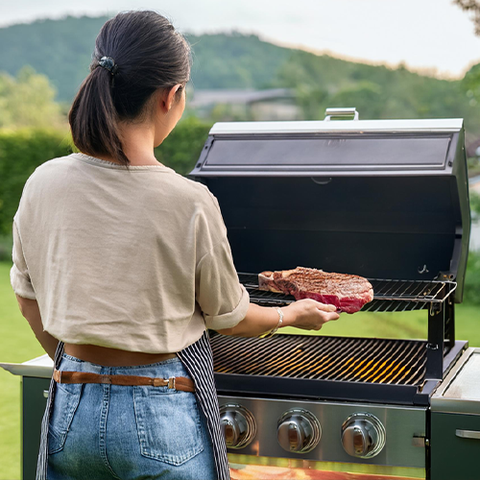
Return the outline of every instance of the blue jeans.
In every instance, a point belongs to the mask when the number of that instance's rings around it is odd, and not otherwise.
[[[212,480],[217,479],[211,442],[204,415],[198,405],[194,394],[163,387],[138,386],[134,387],[98,384],[57,384],[48,435],[48,480],[109,480],[113,479],[130,480]],[[154,364],[130,367],[105,367],[80,360],[64,353],[59,369],[107,374],[135,375],[168,378],[172,376],[190,377],[178,357]]]

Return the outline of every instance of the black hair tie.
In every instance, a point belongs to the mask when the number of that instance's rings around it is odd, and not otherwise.
[[[98,65],[104,68],[110,72],[112,76],[116,74],[118,69],[118,65],[115,63],[114,59],[110,57],[105,56],[100,59]]]

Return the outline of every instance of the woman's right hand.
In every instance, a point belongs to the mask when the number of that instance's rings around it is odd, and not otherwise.
[[[326,322],[339,319],[339,315],[335,306],[321,303],[312,299],[302,299],[282,308],[285,317],[284,322],[284,326],[290,326],[307,330],[320,330]]]
[[[332,305],[327,305],[311,299],[303,299],[281,308],[284,314],[281,327],[290,326],[307,330],[320,330],[325,323],[329,321],[338,319],[339,315],[336,311],[336,307]],[[230,328],[217,330],[220,334],[248,337],[257,336],[268,332],[278,327],[279,319],[277,308],[271,307],[265,307],[250,303],[249,308],[245,317],[242,321],[235,326]]]

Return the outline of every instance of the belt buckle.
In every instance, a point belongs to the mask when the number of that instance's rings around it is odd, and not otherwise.
[[[175,377],[169,377],[168,382],[168,387],[169,389],[173,389],[177,388],[175,386],[175,379],[176,381]]]

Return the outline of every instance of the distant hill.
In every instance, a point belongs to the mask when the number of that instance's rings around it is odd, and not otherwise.
[[[259,89],[273,87],[290,86],[312,81],[325,88],[338,87],[343,84],[375,79],[380,85],[390,81],[397,71],[381,66],[373,66],[341,60],[325,55],[320,56],[299,50],[280,47],[261,40],[256,35],[229,34],[186,35],[192,46],[194,57],[192,79],[195,89],[235,89],[248,88]],[[77,88],[87,73],[96,36],[107,17],[69,17],[58,20],[41,20],[28,24],[23,24],[0,28],[0,69],[14,75],[26,64],[31,65],[37,72],[46,74],[57,89],[59,100],[71,100]],[[418,76],[403,69],[402,75]],[[425,77],[429,81],[440,82],[440,80]]]
[[[356,106],[362,118],[397,118],[464,117],[473,135],[480,137],[480,105],[467,96],[461,81],[448,81],[414,73],[401,66],[397,69],[342,60],[326,55],[317,55],[302,50],[285,48],[261,40],[257,35],[227,34],[187,35],[194,53],[192,84],[195,89],[247,89],[288,88],[296,91],[296,101],[301,106],[305,118],[321,118],[325,106]],[[68,17],[58,20],[44,20],[22,25],[0,28],[0,69],[14,75],[27,63],[38,72],[46,74],[58,91],[58,100],[70,102],[83,79],[87,74],[96,35],[108,17]]]
[[[14,76],[26,64],[31,65],[36,71],[47,75],[57,90],[59,101],[70,101],[87,73],[97,34],[108,17],[68,17],[58,20],[42,20],[27,24],[23,24],[0,28],[0,69]],[[194,56],[192,79],[195,88],[205,89],[226,88],[263,88],[271,84],[279,67],[289,55],[290,50],[267,43],[252,35],[246,36],[235,34],[219,35],[186,36],[193,46]]]
[[[70,101],[88,72],[96,36],[108,17],[99,17],[95,18],[87,17],[68,17],[61,20],[42,20],[27,24],[23,24],[0,28],[0,69],[14,76],[23,65],[30,65],[38,72],[47,75],[58,92],[58,101]]]

